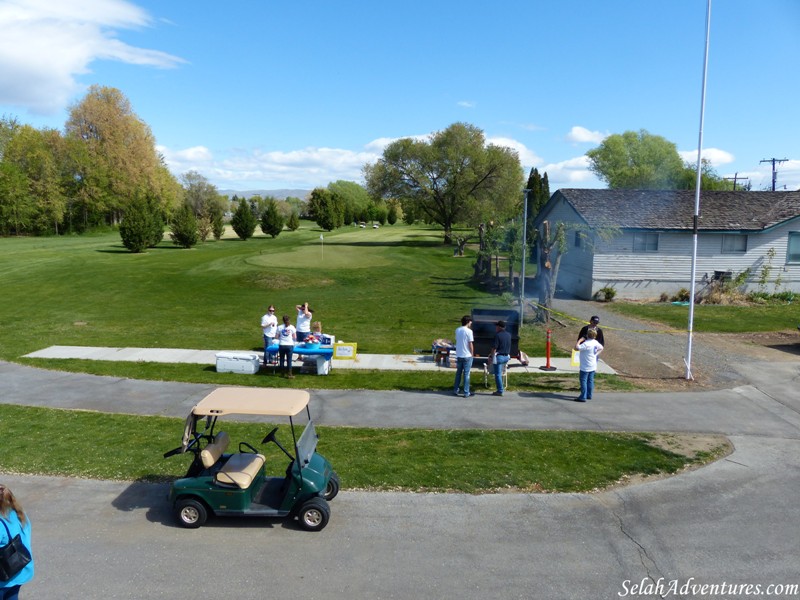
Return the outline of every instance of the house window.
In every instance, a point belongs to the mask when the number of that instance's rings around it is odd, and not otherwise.
[[[722,253],[745,253],[747,249],[747,235],[731,234],[723,234],[722,239]]]
[[[583,246],[582,236],[581,232],[577,231],[575,233],[574,243],[574,247],[579,248]]]
[[[787,263],[800,263],[800,232],[790,232],[788,235],[788,240]]]
[[[656,233],[634,233],[633,244],[633,252],[639,253],[650,252],[658,252],[658,247],[659,235]]]

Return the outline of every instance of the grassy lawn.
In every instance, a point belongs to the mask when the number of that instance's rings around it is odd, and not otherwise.
[[[649,445],[647,434],[547,431],[422,430],[318,427],[320,452],[329,459],[341,477],[343,489],[482,492],[505,490],[577,492],[607,487],[632,474],[674,473],[687,465],[708,461],[716,456],[716,452],[685,456]],[[179,445],[184,420],[176,418],[132,416],[79,411],[0,405],[0,420],[5,438],[15,441],[3,448],[0,469],[8,472],[118,480],[160,482],[184,475],[190,461],[190,455],[162,458],[162,453]],[[223,428],[231,435],[233,446],[244,440],[264,450],[269,474],[282,474],[287,464],[274,445],[260,446],[260,441],[271,426],[263,423],[238,423],[227,420]],[[291,445],[289,426],[281,426],[277,439]]]
[[[795,328],[800,322],[800,305],[791,303],[778,302],[770,304],[735,305],[718,305],[700,304],[695,306],[693,328],[694,332],[715,333],[735,333],[781,331]],[[644,320],[662,324],[681,331],[687,331],[689,306],[681,306],[668,303],[630,303],[621,301],[607,304],[603,306],[618,313]]]
[[[440,230],[400,225],[378,229],[345,228],[324,233],[306,221],[298,232],[285,232],[275,239],[260,236],[244,242],[235,238],[208,242],[190,250],[178,249],[167,241],[141,255],[126,252],[116,232],[63,238],[0,238],[0,282],[4,300],[0,305],[0,358],[39,366],[129,377],[219,383],[230,382],[230,377],[220,379],[210,366],[121,363],[100,364],[90,361],[20,359],[24,354],[53,345],[146,347],[255,350],[261,347],[260,319],[270,302],[294,321],[294,305],[307,299],[325,330],[348,342],[357,342],[360,353],[401,353],[428,352],[433,338],[452,337],[461,316],[475,307],[509,307],[503,298],[471,283],[473,253],[455,259],[451,247],[442,245]],[[374,389],[439,389],[449,384],[447,375],[348,373],[340,369],[327,378],[305,378],[303,386]],[[523,326],[520,346],[531,356],[544,356],[545,339],[540,327]],[[522,385],[531,386],[539,374],[531,374]],[[575,377],[565,377],[568,386]]]

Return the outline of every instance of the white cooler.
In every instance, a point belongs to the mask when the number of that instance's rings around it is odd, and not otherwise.
[[[216,354],[216,372],[225,372],[249,374],[257,374],[260,368],[261,356],[255,353],[229,352],[220,352]]]

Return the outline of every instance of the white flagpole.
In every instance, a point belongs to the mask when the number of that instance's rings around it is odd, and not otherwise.
[[[695,205],[693,223],[693,247],[692,251],[688,329],[687,355],[685,359],[686,367],[686,379],[693,379],[691,368],[692,344],[696,281],[698,234],[698,225],[700,209],[700,199],[702,176],[702,157],[704,118],[710,32],[711,6],[711,0],[707,0],[705,45],[702,84],[699,134],[696,173]]]

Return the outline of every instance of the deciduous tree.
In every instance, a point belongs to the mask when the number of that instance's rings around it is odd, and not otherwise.
[[[364,173],[368,190],[376,197],[400,199],[405,213],[426,217],[443,228],[445,243],[451,243],[453,226],[460,223],[475,225],[492,217],[501,221],[512,214],[519,203],[522,175],[517,153],[511,149],[486,143],[483,132],[475,126],[463,123],[456,123],[425,140],[401,139],[388,145],[377,163],[365,166]]]

